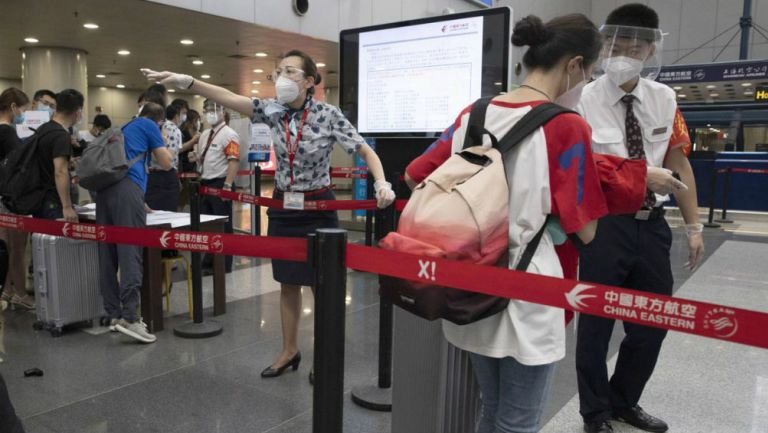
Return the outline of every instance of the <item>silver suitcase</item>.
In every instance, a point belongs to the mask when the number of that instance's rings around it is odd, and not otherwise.
[[[34,284],[36,299],[36,310],[38,322],[34,324],[36,329],[48,329],[54,337],[61,336],[64,325],[77,324],[85,324],[92,327],[94,319],[100,320],[105,316],[102,297],[99,287],[98,262],[98,243],[43,234],[33,234],[32,239],[34,278]]]

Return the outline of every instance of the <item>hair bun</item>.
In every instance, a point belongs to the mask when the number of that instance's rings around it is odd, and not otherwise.
[[[535,46],[546,43],[551,38],[551,33],[545,26],[541,19],[534,15],[529,15],[516,23],[513,30],[513,34],[511,40],[513,45],[518,47],[527,46]]]

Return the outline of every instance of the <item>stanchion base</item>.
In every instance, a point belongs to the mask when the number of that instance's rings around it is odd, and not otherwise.
[[[220,335],[223,331],[223,327],[219,322],[212,320],[207,320],[207,321],[200,323],[189,322],[174,328],[174,335],[183,338],[195,339],[212,337]]]
[[[733,220],[723,219],[716,219],[715,222],[722,224],[731,224],[735,222]]]
[[[351,394],[352,401],[359,406],[371,410],[383,412],[392,412],[392,388],[381,388],[374,384],[371,385],[363,386],[353,388]]]
[[[703,226],[707,228],[720,228],[721,226],[720,224],[714,223],[704,223]]]

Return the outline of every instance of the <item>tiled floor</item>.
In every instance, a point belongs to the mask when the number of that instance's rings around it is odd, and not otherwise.
[[[59,338],[32,330],[33,313],[3,312],[0,373],[5,377],[15,406],[30,433],[215,432],[229,433],[250,432],[311,432],[311,391],[307,378],[312,357],[313,305],[311,293],[305,292],[300,337],[303,360],[298,372],[289,372],[279,379],[264,380],[258,375],[273,359],[280,347],[279,293],[267,261],[242,259],[227,279],[227,314],[216,318],[223,324],[224,334],[208,340],[187,340],[173,336],[173,326],[186,322],[186,287],[176,282],[166,328],[153,346],[133,344],[117,333],[72,331]],[[768,433],[768,352],[681,334],[669,334],[656,375],[646,391],[645,407],[669,419],[675,432]],[[708,261],[693,275],[682,269],[686,254],[683,232],[676,228],[672,253],[677,295],[768,311],[768,293],[762,265],[768,249],[768,238],[715,230],[707,230]],[[357,433],[390,432],[390,415],[362,409],[349,402],[349,388],[373,380],[377,370],[378,301],[374,276],[350,272],[347,287],[344,431]],[[578,418],[573,351],[573,332],[568,330],[568,355],[560,364],[546,410],[544,433],[565,433],[582,431]],[[23,370],[36,366],[46,372],[43,377],[23,378]],[[206,307],[211,303],[211,277],[204,279]],[[614,355],[622,333],[616,330],[610,357]],[[765,230],[766,223],[751,223],[750,231]]]

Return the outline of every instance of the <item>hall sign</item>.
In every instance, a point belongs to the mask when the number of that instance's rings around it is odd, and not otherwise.
[[[768,78],[768,60],[758,60],[754,61],[747,61],[707,64],[703,65],[691,65],[671,66],[663,67],[658,75],[657,81],[668,84],[707,82],[733,81],[754,80],[764,79]]]
[[[768,102],[768,87],[757,87],[755,92],[754,95],[754,99],[755,101],[764,102]]]

